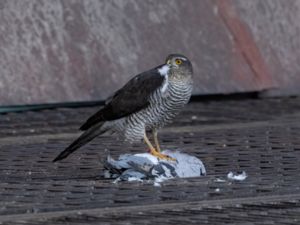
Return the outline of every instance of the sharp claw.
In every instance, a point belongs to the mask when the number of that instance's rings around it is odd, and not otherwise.
[[[176,159],[169,156],[161,153],[155,150],[150,150],[150,154],[151,154],[159,159],[163,160],[176,161],[177,161]]]
[[[169,156],[165,156],[167,157],[166,160],[177,162],[177,159],[173,158]]]

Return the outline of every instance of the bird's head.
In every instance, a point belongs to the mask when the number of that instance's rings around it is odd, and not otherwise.
[[[170,54],[166,59],[165,63],[169,66],[171,74],[178,76],[191,76],[193,72],[192,64],[191,63],[189,59],[183,55],[179,54]]]

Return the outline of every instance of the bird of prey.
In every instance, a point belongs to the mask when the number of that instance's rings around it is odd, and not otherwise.
[[[166,59],[164,64],[137,75],[133,78],[106,101],[105,105],[96,113],[89,118],[80,128],[84,132],[70,145],[56,157],[53,161],[54,162],[64,159],[70,154],[96,137],[106,132],[117,133],[127,141],[131,142],[144,141],[149,148],[151,154],[160,159],[172,160],[172,158],[161,153],[157,135],[158,130],[171,121],[189,101],[192,91],[193,81],[192,77],[193,73],[192,65],[189,59],[183,55],[179,54],[171,54]],[[147,132],[152,132],[154,141],[154,146],[147,136]]]

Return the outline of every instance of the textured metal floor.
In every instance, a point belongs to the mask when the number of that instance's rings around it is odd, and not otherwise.
[[[300,98],[285,98],[287,99],[244,100],[192,102],[174,124],[164,129],[160,134],[163,147],[170,149],[183,149],[187,152],[200,158],[206,166],[208,175],[202,178],[176,179],[163,183],[161,187],[155,187],[150,183],[125,183],[113,184],[111,180],[104,180],[101,175],[101,161],[105,156],[104,149],[109,149],[114,157],[127,151],[140,152],[146,148],[142,145],[131,146],[117,142],[115,138],[107,136],[97,139],[62,162],[53,164],[51,160],[78,135],[77,128],[96,108],[62,109],[0,115],[0,224],[153,224],[178,224],[182,223],[207,224],[300,224]],[[249,177],[244,181],[227,181],[226,176],[229,171],[246,171]]]

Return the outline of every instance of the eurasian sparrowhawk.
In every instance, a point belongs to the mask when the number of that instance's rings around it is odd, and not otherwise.
[[[70,154],[97,136],[107,132],[113,132],[118,134],[128,141],[133,142],[144,140],[148,146],[151,154],[161,159],[171,159],[169,157],[160,153],[160,148],[157,137],[157,131],[166,124],[172,120],[189,101],[192,91],[192,86],[193,82],[192,77],[193,72],[192,65],[188,58],[179,54],[171,54],[166,59],[165,63],[155,68],[137,75],[131,79],[128,83],[116,92],[112,97],[108,99],[103,107],[86,121],[79,129],[85,132],[53,160],[54,162],[65,158]],[[147,131],[152,131],[154,139],[154,144],[153,146],[147,136]]]

